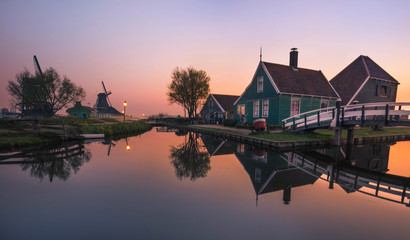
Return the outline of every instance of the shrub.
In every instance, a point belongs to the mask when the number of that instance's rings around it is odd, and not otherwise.
[[[235,127],[237,123],[234,119],[226,119],[224,122],[224,126],[233,127]]]

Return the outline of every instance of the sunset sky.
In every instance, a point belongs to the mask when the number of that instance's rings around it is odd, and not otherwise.
[[[98,93],[102,91],[101,80],[111,92],[110,99],[114,107],[120,110],[124,99],[128,102],[127,111],[135,116],[163,113],[174,114],[183,114],[182,108],[168,103],[166,93],[173,69],[178,66],[184,68],[191,66],[206,71],[211,78],[211,93],[240,95],[249,83],[259,62],[259,48],[263,47],[263,61],[288,64],[290,47],[299,48],[299,67],[321,70],[329,80],[360,55],[367,55],[400,82],[397,101],[410,101],[410,1],[227,1],[219,0],[197,1],[41,1],[0,0],[0,107],[9,107],[9,96],[6,89],[7,82],[14,79],[15,74],[26,68],[34,73],[33,55],[37,55],[42,70],[52,67],[85,89],[87,94],[83,104],[93,106]]]

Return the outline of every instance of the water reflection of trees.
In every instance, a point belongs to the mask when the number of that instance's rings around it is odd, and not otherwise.
[[[42,180],[46,177],[48,177],[51,183],[54,177],[64,181],[68,179],[72,173],[77,173],[82,165],[87,162],[91,159],[91,153],[85,148],[83,144],[76,144],[74,145],[66,145],[51,149],[40,150],[26,154],[21,163],[22,170],[30,172],[30,176],[38,178]]]
[[[184,178],[188,178],[192,181],[195,181],[197,178],[206,177],[208,171],[211,169],[210,164],[210,156],[208,152],[200,148],[202,148],[198,141],[199,138],[197,133],[189,132],[185,137],[184,143],[176,147],[172,146],[170,158],[172,159],[171,164],[174,166],[176,175],[179,180],[181,180]]]

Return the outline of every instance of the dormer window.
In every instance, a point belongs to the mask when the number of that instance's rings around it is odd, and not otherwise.
[[[257,93],[263,92],[263,76],[261,76],[257,78]]]

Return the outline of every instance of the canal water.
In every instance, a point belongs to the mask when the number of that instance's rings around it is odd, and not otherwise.
[[[410,211],[409,205],[410,187],[404,192],[401,183],[410,177],[409,142],[402,142],[362,146],[351,149],[327,149],[287,152],[274,152],[256,147],[197,134],[156,128],[139,136],[110,142],[76,143],[43,150],[0,154],[0,239],[330,239],[410,239]]]

